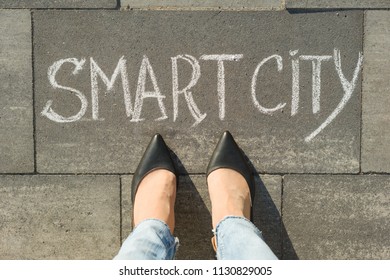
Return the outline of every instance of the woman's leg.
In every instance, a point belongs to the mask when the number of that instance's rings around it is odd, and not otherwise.
[[[176,195],[176,176],[172,172],[162,169],[158,169],[150,173],[143,178],[138,188],[135,198],[133,209],[133,219],[134,229],[124,243],[115,259],[151,259],[156,260],[169,259],[173,259],[175,254],[178,243],[178,239],[173,237],[173,233],[175,225],[174,211],[174,207]]]
[[[207,179],[212,207],[212,222],[215,235],[214,240],[218,259],[277,259],[263,239],[261,232],[250,221],[251,198],[249,188],[247,182],[241,174],[231,169],[225,168],[221,168],[210,173]]]
[[[178,239],[173,237],[168,226],[163,221],[155,219],[149,219],[140,223],[133,231],[125,241],[116,257],[113,259],[118,260],[171,260],[174,258],[178,244]]]
[[[217,253],[217,259],[222,260],[277,260],[276,256],[265,242],[261,233],[256,226],[244,217],[236,216],[227,216],[218,224],[215,230]]]

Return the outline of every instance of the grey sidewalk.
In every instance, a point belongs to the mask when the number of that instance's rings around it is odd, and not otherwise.
[[[283,259],[390,259],[390,253],[390,113],[389,83],[390,55],[390,11],[374,9],[390,8],[386,1],[229,1],[222,5],[217,1],[191,2],[185,7],[177,1],[167,1],[157,7],[154,1],[103,1],[88,1],[0,1],[0,35],[0,195],[0,259],[111,259],[131,230],[130,186],[133,173],[151,136],[156,132],[161,133],[174,154],[180,173],[177,203],[177,234],[181,243],[177,259],[212,259],[210,203],[204,173],[210,156],[222,131],[230,130],[245,153],[256,174],[258,187],[255,205],[255,222],[276,254]]]

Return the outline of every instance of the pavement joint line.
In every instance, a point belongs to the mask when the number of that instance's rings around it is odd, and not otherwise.
[[[119,176],[119,212],[119,246],[123,245],[122,244],[122,240],[123,236],[122,232],[123,230],[123,215],[122,213],[123,209],[123,205],[122,200],[123,202],[122,187],[122,176]]]
[[[34,148],[33,155],[34,173],[37,173],[37,151],[36,130],[36,114],[35,110],[36,106],[35,89],[35,66],[34,45],[34,25],[33,14],[31,10],[30,12],[31,28],[31,56],[32,86],[31,84],[32,90],[32,111],[33,133],[33,150]]]
[[[359,173],[362,173],[362,160],[363,132],[363,104],[364,84],[364,80],[365,76],[364,65],[365,63],[362,64],[361,75],[361,79],[360,84],[361,82],[360,90],[361,88],[360,103],[360,110],[361,108],[360,117],[360,134],[359,159]],[[363,55],[365,52],[365,29],[366,11],[363,11],[362,30],[362,41]]]
[[[78,8],[62,7],[48,7],[44,8],[24,7],[14,8],[16,7],[4,7],[0,9],[5,10],[15,10],[46,11],[44,10],[53,11],[57,10],[78,11],[102,11],[106,10],[113,11],[117,10],[119,11],[142,10],[159,10],[182,11],[240,11],[281,11],[288,10],[286,11],[307,12],[314,12],[319,11],[324,12],[328,11],[331,12],[336,11],[361,10],[365,11],[372,10],[379,10],[390,11],[390,8],[366,7],[365,8],[359,7],[326,7],[309,8],[305,7],[299,8],[287,8],[286,0],[282,0],[279,7],[239,7],[241,8],[233,7],[232,8],[226,7],[187,7],[165,6],[134,7],[127,6],[123,6],[120,4],[120,0],[117,1],[117,6],[112,8],[106,7],[97,7],[93,8],[83,7]]]
[[[281,259],[284,259],[284,247],[283,228],[283,218],[284,196],[284,176],[281,176],[281,194],[280,211],[280,247],[281,245],[280,251],[281,255]]]
[[[160,6],[138,7],[132,7],[124,6],[119,9],[122,11],[179,11],[177,12],[184,11],[216,11],[239,12],[247,12],[260,11],[258,12],[265,11],[282,11],[286,10],[283,6],[277,7],[268,8],[266,7],[252,7],[254,8],[246,7],[239,8],[235,7],[234,8],[224,7],[184,7],[164,6]]]
[[[133,175],[131,174],[121,174],[107,173],[101,174],[103,173],[76,173],[78,174],[72,173],[0,173],[0,176],[37,176],[35,177],[44,176],[80,176],[80,177],[84,176],[88,177],[89,176],[96,176],[101,177],[105,176],[109,177],[110,176],[112,177],[124,175],[124,176],[129,175]]]
[[[60,8],[56,7],[58,8],[29,8],[30,10],[37,11],[46,11],[44,10],[53,11],[107,11],[116,11],[121,9],[119,8],[81,8]]]
[[[331,8],[286,8],[285,10],[289,11],[288,12],[305,13],[327,12],[348,11],[359,11],[370,10],[367,8],[346,8],[335,7]],[[374,10],[376,10],[378,9],[372,8],[370,9]]]
[[[120,7],[110,8],[58,8],[60,7],[52,8],[35,8],[27,7],[25,8],[0,8],[0,10],[9,10],[7,11],[14,10],[22,10],[39,11],[43,11],[47,10],[50,11],[54,11],[58,10],[59,11],[63,10],[72,11],[103,11],[107,10],[111,11],[120,10],[122,9]]]
[[[254,173],[255,175],[264,176],[283,176],[281,177],[288,176],[358,176],[390,176],[390,172],[361,172],[357,173]],[[134,173],[38,173],[32,172],[34,173],[0,173],[0,176],[134,176]],[[184,174],[179,174],[179,177],[192,176],[206,176],[206,173],[188,173]]]

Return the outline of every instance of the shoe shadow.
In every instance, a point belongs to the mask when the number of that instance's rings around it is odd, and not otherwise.
[[[171,156],[178,166],[179,177],[175,211],[176,222],[175,231],[175,235],[180,239],[180,244],[176,256],[176,260],[215,260],[215,253],[211,244],[212,233],[211,204],[209,196],[205,174],[194,175],[190,175],[187,171],[185,167],[175,153],[171,150]],[[256,184],[256,193],[253,211],[253,222],[262,232],[266,242],[279,259],[298,259],[298,258],[283,222],[281,214],[282,196],[282,182],[280,176],[264,175],[260,175],[246,154],[243,153],[254,175]]]
[[[211,207],[205,175],[190,175],[187,171],[182,163],[175,153],[171,151],[171,156],[176,163],[178,168],[179,176],[176,202],[175,207],[175,217],[176,219],[175,234],[179,239],[179,247],[175,259],[180,260],[211,260],[215,259],[215,254],[210,241],[213,235],[212,231]]]
[[[248,157],[243,152],[254,175],[256,186],[256,192],[253,213],[253,223],[262,231],[265,241],[279,259],[290,259],[297,260],[298,257],[284,225],[281,213],[282,211],[282,180],[280,176],[264,175],[260,175]]]

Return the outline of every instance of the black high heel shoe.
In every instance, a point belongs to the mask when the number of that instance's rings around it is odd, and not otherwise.
[[[206,177],[212,172],[218,169],[223,168],[227,168],[232,169],[240,173],[245,179],[249,187],[251,200],[250,220],[252,221],[253,215],[253,211],[252,211],[255,192],[255,186],[254,177],[250,169],[244,156],[239,147],[232,136],[229,131],[225,131],[222,135],[214,151],[207,168]]]
[[[147,148],[144,153],[142,158],[134,174],[131,187],[131,199],[134,204],[134,202],[136,193],[140,183],[144,177],[154,170],[163,169],[170,171],[177,177],[177,172],[173,161],[171,157],[170,152],[161,135],[156,133],[151,140]]]

